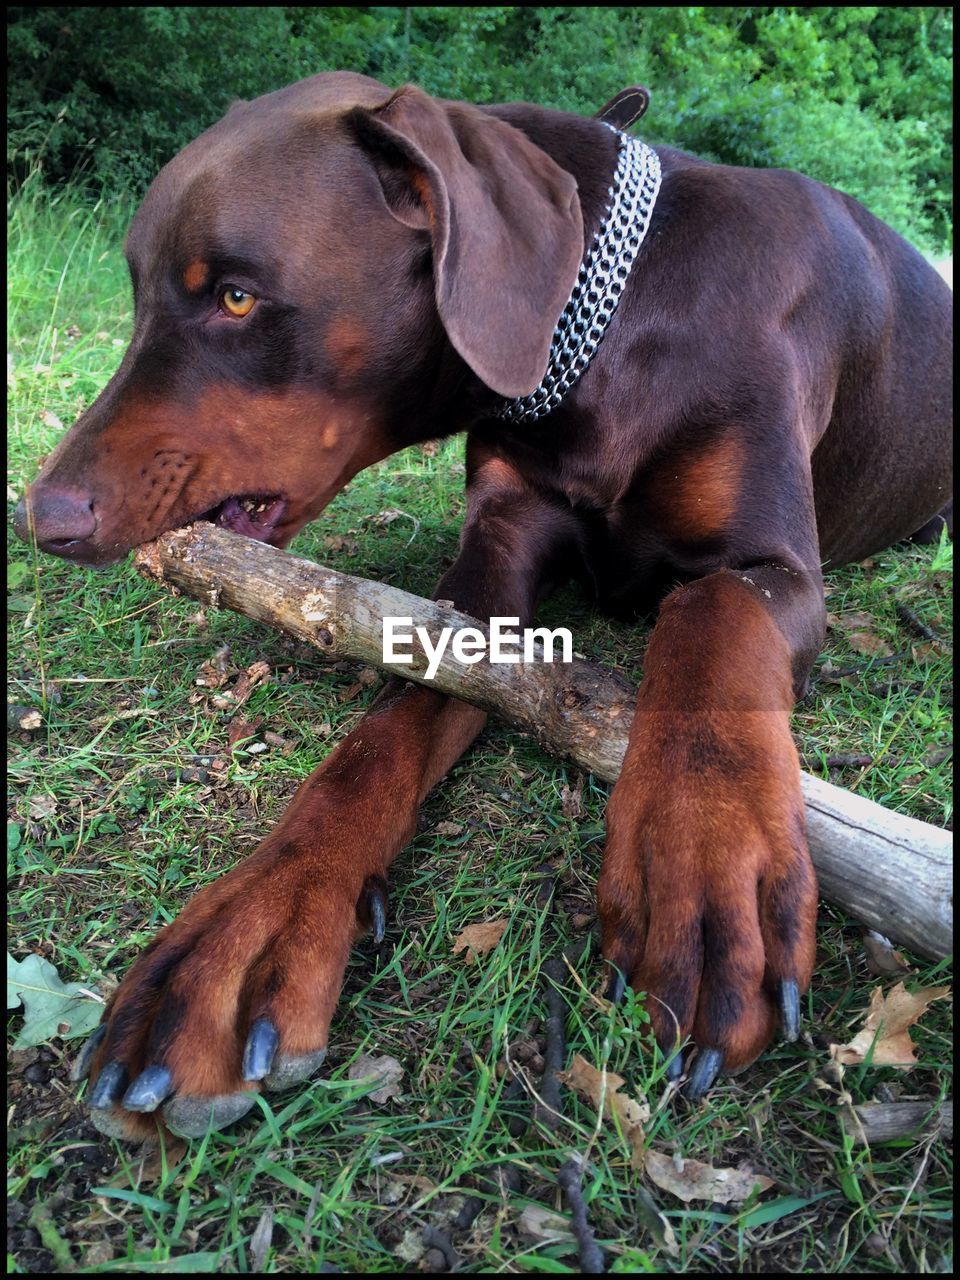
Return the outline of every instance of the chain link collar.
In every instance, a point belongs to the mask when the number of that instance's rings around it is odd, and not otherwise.
[[[545,375],[539,386],[529,395],[506,401],[492,416],[511,422],[532,422],[552,411],[586,370],[615,312],[634,261],[648,230],[662,177],[657,153],[645,143],[603,123],[619,138],[619,156],[606,213],[555,330]]]

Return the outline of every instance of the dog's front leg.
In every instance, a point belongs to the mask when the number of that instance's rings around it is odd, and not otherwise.
[[[674,591],[664,603],[649,645],[625,763],[608,805],[606,850],[598,890],[603,952],[618,972],[611,983],[615,992],[625,981],[646,994],[646,1005],[661,1048],[669,1055],[691,1034],[699,1050],[686,1087],[687,1096],[700,1097],[722,1068],[733,1072],[750,1063],[769,1042],[779,1016],[786,1039],[799,1034],[799,998],[810,982],[815,946],[816,882],[807,847],[799,762],[788,724],[791,707],[823,635],[823,597],[819,572],[768,562],[750,569],[717,572]],[[678,1079],[682,1062],[677,1052],[668,1073]]]
[[[301,786],[277,827],[248,859],[196,895],[138,958],[110,1002],[102,1024],[80,1057],[77,1076],[92,1068],[89,1098],[95,1123],[106,1133],[130,1137],[155,1132],[158,1116],[175,1132],[192,1137],[229,1123],[249,1109],[259,1088],[286,1088],[314,1073],[322,1062],[350,948],[364,930],[383,931],[387,867],[414,833],[419,803],[481,730],[485,713],[428,689],[394,681],[386,688],[361,723]],[[513,482],[503,467],[476,468],[460,555],[436,593],[475,617],[519,616],[526,625],[556,556],[574,535],[572,517]]]

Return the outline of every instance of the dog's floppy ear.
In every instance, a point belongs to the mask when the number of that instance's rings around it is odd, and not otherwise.
[[[575,283],[583,251],[583,227],[576,180],[517,129],[468,104],[436,101],[414,86],[404,86],[377,109],[354,108],[347,118],[374,163],[388,207],[397,219],[431,234],[437,308],[452,345],[486,385],[499,394],[510,398],[531,393],[544,376],[555,325]]]

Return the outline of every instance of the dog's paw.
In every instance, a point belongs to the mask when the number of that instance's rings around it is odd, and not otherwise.
[[[267,842],[254,856],[197,895],[178,919],[164,929],[137,959],[110,1002],[103,1021],[82,1050],[73,1070],[74,1079],[91,1076],[86,1098],[94,1125],[111,1136],[144,1139],[163,1126],[180,1136],[196,1137],[231,1124],[252,1108],[259,1090],[285,1090],[315,1075],[324,1060],[330,1021],[337,1001],[351,944],[366,925],[382,936],[386,886],[380,880],[354,886],[348,874],[338,879],[324,873],[316,858],[292,846]]]
[[[689,1066],[684,1095],[693,1100],[705,1094],[721,1071],[735,1073],[749,1065],[768,1045],[779,1025],[784,1039],[797,1039],[800,1025],[800,997],[810,983],[815,950],[816,880],[806,842],[804,808],[790,735],[765,762],[754,759],[747,779],[736,769],[724,769],[722,754],[702,773],[652,777],[639,786],[636,774],[618,784],[609,806],[607,847],[597,892],[603,954],[613,969],[607,995],[619,999],[627,983],[641,993],[660,1047],[669,1060],[667,1075],[676,1081],[684,1071],[679,1044],[691,1035],[698,1051]],[[660,759],[679,758],[660,743]]]

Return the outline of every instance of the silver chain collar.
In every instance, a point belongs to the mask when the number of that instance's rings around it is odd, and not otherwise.
[[[660,163],[655,151],[642,141],[625,134],[604,122],[619,137],[619,156],[606,213],[555,330],[545,375],[539,386],[529,395],[506,401],[492,416],[511,422],[532,422],[554,410],[587,368],[615,312],[634,261],[648,231],[661,180]]]

